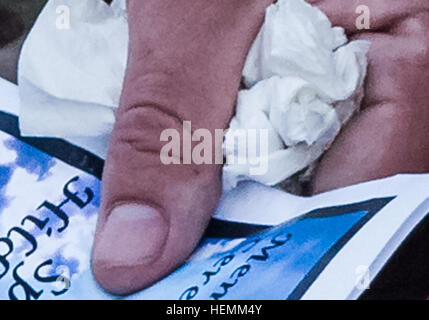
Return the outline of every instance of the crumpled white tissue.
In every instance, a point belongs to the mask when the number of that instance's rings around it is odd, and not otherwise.
[[[28,136],[53,137],[63,138],[83,147],[104,158],[106,154],[109,136],[115,121],[115,109],[118,107],[128,55],[128,26],[126,8],[126,0],[114,0],[111,6],[100,0],[49,0],[42,11],[25,42],[21,53],[18,70],[19,93],[21,102],[20,107],[19,122],[21,133]],[[70,29],[63,29],[63,24],[69,12]]]
[[[241,180],[255,180],[270,185],[277,184],[314,163],[332,142],[342,126],[359,107],[362,96],[362,86],[366,70],[366,55],[370,43],[363,41],[348,42],[342,28],[333,27],[323,12],[301,0],[280,0],[268,7],[264,24],[250,51],[243,72],[244,82],[247,88],[239,92],[236,113],[230,124],[230,129],[267,129],[269,134],[267,159],[268,171],[261,175],[250,175],[249,171],[252,161],[248,161],[249,165],[226,164],[223,171],[224,189],[231,189]],[[30,136],[46,136],[63,138],[87,149],[105,159],[108,140],[115,121],[115,110],[118,106],[127,61],[128,45],[128,29],[126,8],[126,0],[114,0],[110,7],[100,0],[49,0],[26,40],[20,58],[18,76],[21,104],[19,121],[22,134]],[[58,29],[55,23],[59,15],[58,8],[64,5],[70,8],[70,29]],[[227,161],[236,152],[234,144],[227,143],[231,135],[227,133],[224,148]]]
[[[270,6],[267,10],[264,24],[251,49],[244,68],[243,77],[247,89],[239,91],[236,114],[230,124],[231,131],[226,134],[225,149],[227,164],[230,157],[236,160],[224,166],[224,188],[228,189],[233,187],[241,180],[252,179],[268,185],[276,185],[313,164],[331,144],[341,128],[359,107],[363,96],[362,88],[367,66],[366,56],[370,45],[368,41],[355,41],[348,43],[342,28],[332,26],[326,15],[318,9],[301,0],[281,0]],[[251,159],[248,153],[242,162],[247,164],[238,165],[238,143],[234,144],[234,129],[267,129],[269,138],[268,155],[257,153],[253,156],[260,159]],[[268,170],[265,174],[249,176],[248,172],[254,163],[260,163],[265,156]]]

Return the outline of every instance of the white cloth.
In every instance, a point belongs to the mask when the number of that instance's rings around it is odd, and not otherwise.
[[[370,44],[361,40],[348,43],[342,28],[333,28],[327,17],[318,9],[301,0],[280,0],[267,9],[265,22],[249,53],[243,72],[244,81],[248,89],[239,91],[236,114],[229,125],[233,129],[268,129],[268,155],[256,154],[267,158],[268,170],[265,174],[254,176],[249,174],[249,165],[230,164],[224,166],[224,189],[231,189],[238,181],[251,179],[270,185],[278,183],[312,164],[330,145],[342,126],[359,106],[362,95],[361,89],[366,69],[366,55]],[[100,0],[49,0],[25,42],[21,55],[18,73],[19,89],[21,102],[20,113],[20,128],[23,135],[34,136],[46,136],[64,138],[95,153],[103,159],[106,155],[108,140],[115,121],[114,111],[118,106],[127,61],[128,29],[125,0],[114,0],[110,7]],[[70,29],[57,28],[55,22],[63,12],[57,9],[65,4],[70,10]],[[227,160],[235,153],[235,145],[225,143],[225,153]],[[232,137],[227,133],[226,142]]]

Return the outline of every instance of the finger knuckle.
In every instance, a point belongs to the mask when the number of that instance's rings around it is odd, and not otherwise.
[[[163,131],[167,129],[171,129],[178,130],[182,125],[182,121],[179,115],[167,108],[157,104],[149,103],[131,105],[123,110],[118,117],[114,131],[115,143],[126,146],[131,151],[139,153],[152,153],[159,154],[161,150],[162,146],[160,138]]]

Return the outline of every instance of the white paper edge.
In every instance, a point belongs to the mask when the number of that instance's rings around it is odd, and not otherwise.
[[[303,300],[337,300],[358,298],[364,289],[356,286],[359,275],[357,268],[361,266],[368,267],[370,282],[374,279],[391,256],[410,232],[425,215],[429,209],[428,191],[429,187],[429,174],[399,175],[389,178],[343,189],[314,197],[313,209],[317,208],[324,204],[331,206],[375,198],[393,196],[398,196],[377,214],[351,239],[345,245],[330,262],[302,297]]]
[[[0,77],[0,111],[8,113],[13,115],[18,116],[20,103],[19,100],[18,87],[14,84],[5,79]]]

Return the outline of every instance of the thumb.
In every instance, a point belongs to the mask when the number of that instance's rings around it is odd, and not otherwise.
[[[103,176],[103,189],[101,210],[97,227],[92,257],[92,267],[95,277],[102,287],[115,294],[127,294],[146,287],[175,269],[188,257],[199,241],[219,198],[221,191],[221,166],[213,162],[206,164],[183,164],[184,158],[189,149],[184,148],[181,157],[175,159],[182,164],[163,165],[160,155],[163,145],[159,138],[166,128],[178,134],[172,136],[183,148],[195,128],[206,128],[215,138],[215,128],[222,129],[226,127],[231,116],[240,81],[244,61],[251,44],[259,29],[268,0],[220,0],[213,2],[202,0],[177,0],[166,6],[163,1],[153,0],[144,1],[129,0],[128,4],[130,31],[130,54],[121,102],[111,140]],[[192,128],[183,127],[184,121],[191,121]]]

